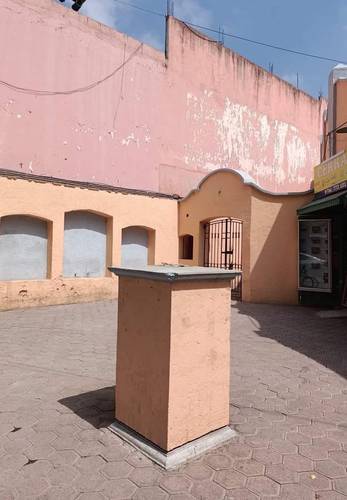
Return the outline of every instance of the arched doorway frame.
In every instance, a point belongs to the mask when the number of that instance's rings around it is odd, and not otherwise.
[[[238,271],[242,271],[243,227],[243,221],[229,216],[210,219],[203,222],[202,234],[203,238],[203,265],[206,267],[214,267]],[[242,276],[238,276],[232,280],[232,300],[242,300]]]

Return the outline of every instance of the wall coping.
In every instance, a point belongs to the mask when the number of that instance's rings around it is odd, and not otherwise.
[[[208,174],[199,182],[198,186],[190,191],[186,196],[179,200],[180,202],[184,201],[194,194],[200,191],[203,185],[210,177],[220,173],[227,173],[235,175],[239,177],[242,181],[244,185],[249,186],[254,189],[264,194],[275,197],[284,196],[300,196],[304,195],[313,194],[313,189],[308,190],[299,192],[273,192],[265,189],[261,187],[246,173],[235,169],[225,168],[220,168],[213,171]]]
[[[112,186],[107,184],[86,182],[41,175],[31,174],[20,172],[13,170],[0,168],[0,177],[5,177],[9,179],[24,180],[31,182],[44,183],[49,183],[57,185],[62,185],[66,187],[85,189],[97,191],[104,191],[125,194],[129,194],[154,198],[163,198],[175,200],[181,199],[181,196],[175,194],[171,195],[157,192],[121,187]]]

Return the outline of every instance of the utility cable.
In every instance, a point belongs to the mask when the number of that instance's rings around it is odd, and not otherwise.
[[[339,63],[343,64],[347,64],[347,62],[340,60],[323,56],[320,56],[316,54],[308,53],[303,51],[299,51],[292,49],[285,48],[280,46],[258,41],[237,35],[236,35],[222,31],[223,36],[234,38],[239,40],[258,45],[263,46],[281,51],[303,56],[317,59],[327,61]],[[217,34],[221,34],[221,32],[215,29],[208,27],[203,26],[182,20],[181,21],[189,25],[199,29],[203,29]]]
[[[167,16],[163,13],[162,13],[139,6],[135,4],[130,3],[122,0],[113,0],[116,1],[118,3],[128,7],[130,7],[143,12],[146,13],[151,14],[156,16],[165,18]]]
[[[57,91],[39,90],[21,87],[11,84],[5,81],[0,80],[0,84],[13,90],[20,93],[29,94],[37,96],[46,96],[67,95],[71,95],[76,93],[80,93],[88,91],[98,86],[113,77],[118,71],[122,70],[127,63],[133,58],[142,47],[144,43],[140,43],[136,49],[130,54],[128,58],[123,61],[123,63],[116,68],[109,74],[103,78],[97,81],[85,86],[78,88],[70,90],[61,91]]]

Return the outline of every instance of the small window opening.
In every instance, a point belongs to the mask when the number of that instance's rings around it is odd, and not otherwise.
[[[192,260],[193,258],[193,236],[191,235],[185,235],[180,237],[180,259],[188,260]]]

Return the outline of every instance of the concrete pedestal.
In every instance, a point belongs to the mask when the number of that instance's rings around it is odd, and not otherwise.
[[[111,268],[119,278],[118,328],[117,347],[116,392],[116,422],[111,427],[115,432],[140,449],[163,467],[170,468],[221,444],[235,435],[229,426],[230,365],[230,280],[238,273],[211,268],[158,266],[149,266],[142,269]]]

